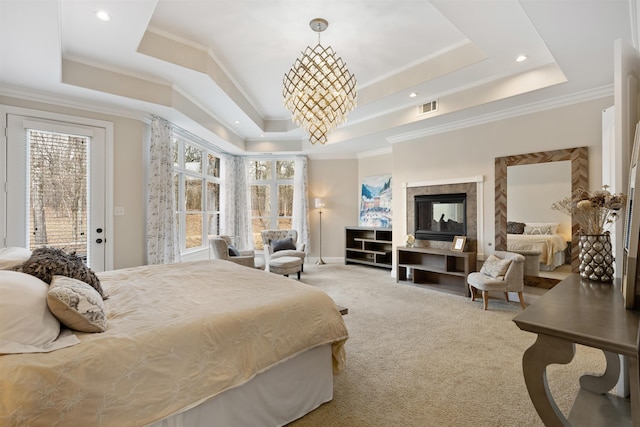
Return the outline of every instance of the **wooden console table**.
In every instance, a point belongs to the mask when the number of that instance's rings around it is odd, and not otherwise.
[[[437,288],[461,295],[470,296],[470,292],[466,282],[468,274],[476,270],[476,252],[458,252],[446,249],[422,247],[397,247],[397,260],[398,264],[396,282],[407,279],[407,271],[410,269],[413,283],[438,285]]]
[[[625,309],[623,296],[618,283],[606,284],[584,280],[577,274],[572,274],[546,293],[537,301],[516,316],[513,320],[521,330],[538,334],[537,340],[523,355],[523,374],[530,397],[541,419],[547,427],[554,426],[586,425],[593,426],[640,426],[640,382],[638,360],[638,336],[640,312]],[[576,343],[603,350],[606,361],[606,370],[602,376],[584,375],[579,379],[581,387],[568,419],[559,410],[550,392],[546,377],[546,367],[551,364],[567,364],[574,358]],[[617,383],[620,373],[620,361],[618,355],[627,356],[629,364],[630,399],[624,399],[608,393]]]

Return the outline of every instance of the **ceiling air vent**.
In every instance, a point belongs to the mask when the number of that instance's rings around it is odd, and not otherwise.
[[[423,104],[418,107],[418,114],[423,114],[432,112],[437,110],[438,106],[438,102],[437,100],[433,100],[433,101]]]

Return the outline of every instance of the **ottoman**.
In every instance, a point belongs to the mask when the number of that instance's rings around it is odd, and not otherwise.
[[[273,273],[287,276],[290,274],[297,273],[298,280],[300,280],[300,274],[302,267],[303,262],[301,258],[297,257],[289,257],[285,256],[285,257],[276,258],[269,261],[269,271]]]

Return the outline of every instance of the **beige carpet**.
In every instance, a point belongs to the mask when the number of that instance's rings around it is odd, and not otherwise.
[[[349,313],[344,317],[351,335],[346,345],[347,365],[345,370],[334,378],[334,400],[289,425],[295,427],[318,426],[543,426],[529,398],[522,375],[521,363],[522,353],[536,340],[533,334],[520,331],[511,319],[522,310],[518,303],[495,299],[490,300],[489,311],[483,311],[481,297],[474,302],[466,298],[426,289],[409,284],[396,284],[388,270],[355,265],[327,264],[322,266],[306,265],[301,281],[323,289],[340,305],[348,307]],[[604,357],[600,351],[577,345],[576,358],[568,365],[553,365],[548,371],[549,385],[560,408],[566,415],[577,393],[579,376],[585,372],[602,373],[605,366]]]

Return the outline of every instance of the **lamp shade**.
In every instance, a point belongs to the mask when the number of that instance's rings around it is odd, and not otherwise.
[[[315,198],[315,208],[319,209],[325,207],[325,204],[322,198]]]

